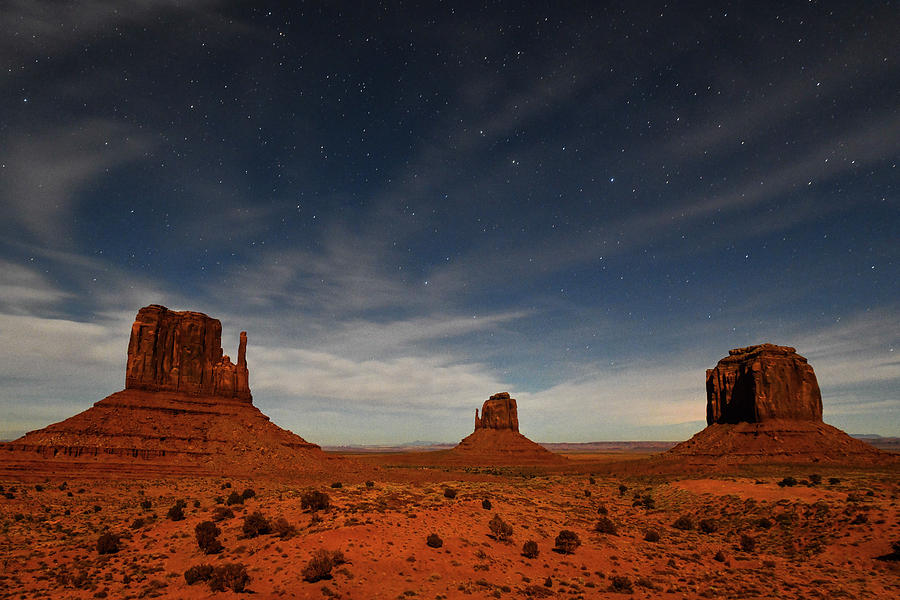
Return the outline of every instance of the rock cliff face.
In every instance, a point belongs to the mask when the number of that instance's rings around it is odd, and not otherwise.
[[[151,391],[166,391],[205,396],[217,396],[252,401],[246,357],[247,332],[241,332],[237,364],[233,364],[221,347],[221,322],[200,312],[183,311],[171,311],[161,305],[150,305],[139,310],[131,331],[126,370],[126,389],[137,389]]]
[[[475,415],[475,430],[482,429],[504,429],[519,432],[519,427],[516,400],[511,398],[508,392],[503,392],[493,395],[487,400],[483,404],[480,418],[477,408]]]
[[[822,421],[822,399],[815,374],[805,358],[797,354],[795,348],[765,343],[758,345],[730,350],[729,356],[720,360],[715,368],[706,371],[707,403],[707,423],[760,423],[776,419]]]

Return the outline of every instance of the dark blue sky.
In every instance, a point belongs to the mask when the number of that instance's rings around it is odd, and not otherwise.
[[[897,161],[900,154],[900,14],[895,3],[691,3],[690,9],[659,3],[574,3],[538,8],[515,2],[458,7],[436,3],[281,3],[151,0],[128,5],[104,0],[63,4],[22,0],[0,9],[0,226],[0,437],[10,437],[66,417],[122,386],[129,323],[143,304],[202,311],[223,320],[228,353],[235,353],[238,330],[248,330],[251,383],[257,404],[278,423],[320,443],[455,440],[469,433],[472,410],[491,394],[506,389],[519,399],[523,432],[538,440],[683,439],[702,427],[705,410],[704,371],[734,347],[766,341],[796,346],[820,376],[826,421],[854,432],[900,434],[898,260],[900,232]]]

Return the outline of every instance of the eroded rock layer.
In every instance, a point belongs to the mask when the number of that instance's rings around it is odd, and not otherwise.
[[[769,420],[780,419],[822,421],[822,400],[815,373],[805,358],[797,354],[794,348],[769,343],[730,350],[729,355],[719,361],[715,368],[707,370],[706,377],[707,401],[707,423],[761,423]]]
[[[249,385],[249,373],[246,361],[247,332],[241,332],[236,365],[232,363],[230,357],[224,354],[221,345],[221,322],[202,313],[189,311],[172,311],[160,305],[151,305],[140,309],[132,328],[128,348],[125,389],[180,392],[190,394],[241,399],[248,402],[252,400]]]

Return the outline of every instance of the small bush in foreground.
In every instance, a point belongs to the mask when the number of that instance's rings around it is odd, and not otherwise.
[[[271,526],[267,518],[259,511],[256,511],[251,514],[246,516],[243,521],[242,530],[244,536],[248,538],[258,537],[257,536],[271,533]]]
[[[777,483],[781,487],[792,487],[797,485],[797,480],[791,476],[787,476]]]
[[[556,550],[565,554],[570,554],[582,544],[579,537],[575,532],[568,530],[562,530],[555,540],[555,548]]]
[[[604,516],[599,519],[595,527],[595,531],[599,533],[607,534],[612,535],[617,535],[617,527],[610,518]]]
[[[458,493],[457,490],[453,488],[448,487],[444,489],[444,497],[448,498],[449,499],[455,499]]]
[[[226,505],[242,505],[245,499],[242,495],[235,491],[231,491],[225,501]]]
[[[294,536],[297,532],[297,528],[289,523],[284,517],[278,517],[272,524],[272,532],[278,537],[282,539],[288,539]]]
[[[107,554],[117,553],[119,549],[119,543],[120,539],[118,535],[108,533],[104,533],[99,537],[96,545],[98,553],[102,555]]]
[[[216,554],[221,552],[224,548],[217,538],[221,531],[212,521],[203,521],[195,526],[195,535],[198,546],[205,554]]]
[[[320,491],[307,491],[301,497],[301,508],[305,510],[308,509],[312,511],[316,511],[320,510],[327,511],[330,507],[330,498],[328,494]]]
[[[537,542],[533,540],[530,540],[525,542],[522,549],[522,555],[529,559],[533,559],[539,557],[539,550]]]
[[[715,533],[718,529],[718,525],[716,521],[712,519],[702,519],[699,523],[699,528],[701,532],[708,534]]]
[[[183,500],[179,500],[167,511],[167,517],[173,521],[177,521],[184,520],[185,516],[184,513],[184,509],[186,506],[186,502]]]
[[[620,593],[633,593],[633,586],[631,580],[626,576],[612,576],[610,580],[609,591]]]
[[[692,518],[688,515],[681,515],[673,524],[674,528],[686,531],[694,529],[694,523]]]
[[[660,536],[657,530],[653,529],[649,529],[645,532],[644,539],[646,541],[654,543],[660,541]]]
[[[217,506],[213,511],[211,517],[213,521],[219,522],[228,519],[235,517],[233,510],[229,508],[221,506]]]
[[[492,504],[490,500],[488,499],[483,499],[482,502],[482,508],[486,510],[491,510],[492,508]]]
[[[302,574],[305,581],[314,582],[331,577],[331,572],[334,567],[344,563],[345,561],[343,554],[340,550],[332,551],[321,549],[316,551],[303,570]]]
[[[495,538],[501,541],[506,541],[511,537],[513,530],[512,526],[501,519],[500,515],[496,513],[489,523],[489,529]]]
[[[192,585],[200,581],[208,581],[211,579],[214,569],[213,565],[205,564],[197,565],[191,567],[184,572],[184,577],[187,584]]]
[[[227,563],[223,565],[215,568],[209,581],[209,585],[212,591],[223,591],[230,589],[238,593],[243,592],[251,580],[245,565],[238,563]]]
[[[246,500],[256,497],[256,493],[255,490],[249,488],[244,490],[242,494],[241,494],[243,499]]]
[[[438,548],[442,547],[443,543],[442,539],[435,533],[431,533],[433,534],[428,535],[426,541],[426,545],[433,548]]]

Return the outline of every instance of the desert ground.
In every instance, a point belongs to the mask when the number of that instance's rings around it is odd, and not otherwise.
[[[647,460],[636,454],[577,454],[563,467],[460,467],[427,463],[428,453],[348,455],[343,462],[356,466],[303,479],[159,476],[119,478],[87,470],[36,474],[6,474],[0,478],[0,597],[7,599],[58,598],[344,598],[349,599],[558,598],[900,598],[900,523],[900,477],[896,465],[858,468],[822,465],[733,466],[713,472],[696,467],[651,474],[640,466]],[[555,542],[562,531],[572,532],[569,544]]]

